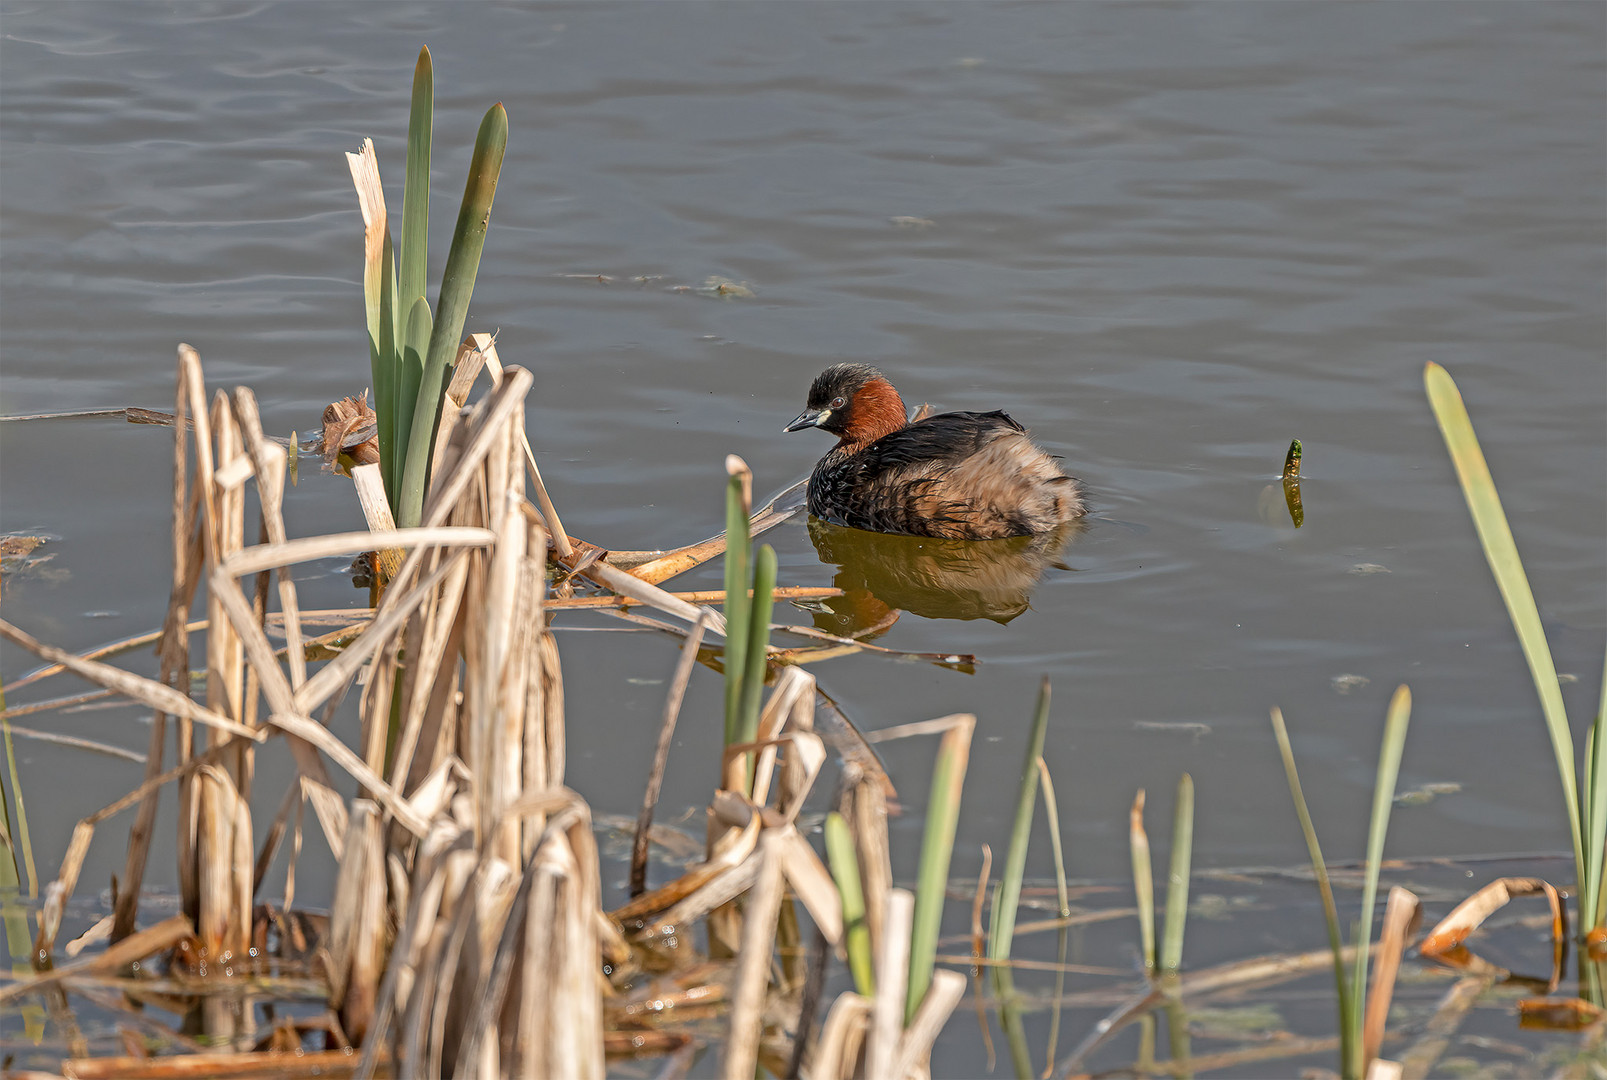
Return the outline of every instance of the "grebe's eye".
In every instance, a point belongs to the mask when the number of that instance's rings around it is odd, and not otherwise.
[[[829,407],[832,409],[839,409],[844,407],[846,403],[845,398],[840,395],[832,400]]]

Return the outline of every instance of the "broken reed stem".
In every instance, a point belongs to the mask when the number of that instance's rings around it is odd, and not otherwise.
[[[169,600],[158,648],[161,682],[178,693],[181,680],[188,680],[188,626],[186,620],[200,577],[200,540],[195,521],[198,491],[192,493],[188,487],[188,440],[186,418],[187,380],[183,354],[181,349],[175,383],[175,414],[172,473],[173,481],[171,512],[172,569]],[[119,942],[135,931],[139,899],[160,799],[156,789],[139,804],[129,835],[128,851],[115,903],[111,941]],[[168,714],[159,709],[153,713],[144,775],[147,784],[161,774],[165,749]]]
[[[749,1080],[754,1077],[762,1028],[762,1014],[767,995],[771,958],[784,887],[778,836],[772,834],[764,836],[754,857],[759,861],[759,877],[749,895],[744,914],[741,948],[738,957],[723,1075],[728,1080]]]
[[[706,618],[701,611],[682,648],[666,700],[654,758],[637,820],[630,866],[629,895],[633,898],[645,891],[647,858],[652,818],[661,788],[678,716],[703,636]]]

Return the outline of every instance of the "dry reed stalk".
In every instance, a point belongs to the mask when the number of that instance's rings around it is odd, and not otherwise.
[[[582,610],[639,606],[642,602],[626,596],[609,595],[550,599],[547,603],[548,610]],[[830,598],[843,595],[841,589],[828,586],[779,586],[773,590],[774,599],[781,600]],[[694,605],[723,604],[726,592],[721,589],[669,593],[673,597]]]
[[[550,692],[556,680],[556,646],[546,625],[545,600],[546,587],[547,545],[545,529],[532,513],[522,524],[526,532],[520,575],[521,606],[517,617],[514,655],[520,658],[524,708],[522,728],[518,733],[522,743],[522,775],[518,780],[524,793],[556,790],[562,784],[563,750],[561,697],[554,701]],[[546,828],[545,813],[522,817],[522,856],[531,858]],[[549,703],[559,706],[552,717],[559,729],[555,743],[550,739]],[[548,649],[550,645],[554,672],[548,672]],[[518,700],[510,690],[510,700]]]
[[[439,727],[446,704],[446,692],[455,692],[457,676],[456,660],[461,646],[464,611],[460,606],[469,569],[468,560],[459,560],[443,581],[442,588],[423,605],[407,627],[403,646],[413,661],[404,668],[399,732],[391,753],[390,774],[392,786],[410,792],[427,774],[429,762],[434,760]],[[415,764],[414,756],[422,738],[426,756]],[[435,722],[428,726],[429,735],[425,736],[427,718]]]
[[[282,514],[286,452],[282,447],[268,441],[264,435],[254,394],[248,388],[240,387],[234,393],[234,409],[246,446],[255,466],[262,524],[269,543],[282,544],[288,540]],[[287,567],[281,566],[275,571],[292,686],[298,687],[306,681],[299,603],[293,579]]]
[[[572,555],[571,541],[566,532],[547,491],[528,439],[521,424],[519,432],[524,461],[529,471],[531,483],[536,497],[541,523],[551,538],[559,559],[569,559]],[[493,334],[475,333],[469,339],[475,353],[490,373],[494,386],[499,385],[503,376],[503,368],[496,350]],[[465,385],[464,394],[469,388]]]
[[[244,816],[246,836],[236,836],[238,800],[249,797],[252,763],[244,742],[236,742],[230,735],[214,731],[209,734],[209,748],[227,747],[219,768],[202,770],[194,826],[197,893],[196,926],[203,954],[222,965],[225,957],[246,954],[251,922],[249,883],[236,881],[236,842],[252,851],[249,815]],[[252,470],[226,395],[218,392],[207,415],[216,458],[212,499],[202,498],[206,565],[210,571],[243,546],[244,518],[244,482]],[[208,590],[207,610],[210,627],[206,641],[207,671],[206,703],[215,712],[238,722],[244,715],[244,652],[237,632],[224,618],[224,600],[215,588]]]
[[[452,376],[448,384],[432,447],[431,476],[441,475],[447,451],[473,385],[485,363],[485,354],[473,344],[472,340],[460,343],[452,369]]]
[[[350,471],[361,509],[371,532],[381,534],[395,531],[396,526],[384,488],[379,461],[373,461],[354,466]],[[373,553],[375,578],[381,587],[392,578],[401,565],[402,554],[397,548],[377,548]]]
[[[744,919],[722,1075],[728,1080],[747,1080],[754,1077],[763,1025],[763,1012],[770,976],[770,961],[783,895],[784,878],[779,837],[772,832],[763,838],[755,855],[759,868],[757,880],[749,894]]]
[[[902,1031],[909,966],[910,938],[913,923],[914,895],[906,889],[894,889],[888,894],[883,936],[875,953],[876,990],[867,1038],[865,1075],[870,1078],[894,1078],[893,1068],[897,1057],[899,1038]]]
[[[603,1035],[596,913],[600,905],[600,872],[589,812],[578,798],[572,807],[550,821],[530,866],[535,873],[531,903],[524,923],[523,1000],[517,1023],[517,1075],[525,1077],[573,1077],[584,1080],[603,1077]]]
[[[186,410],[187,389],[185,367],[181,356],[176,377],[171,534],[173,548],[170,596],[158,647],[161,682],[178,693],[181,679],[188,681],[188,625],[186,620],[200,576],[200,538],[195,521],[198,492],[189,492]],[[139,899],[159,801],[155,790],[141,802],[130,830],[127,855],[114,907],[113,942],[120,941],[135,931]],[[165,749],[168,714],[158,709],[153,714],[146,761],[146,781],[161,774]]]
[[[815,1054],[813,1065],[808,1074],[813,1080],[846,1080],[853,1076],[873,1007],[872,1000],[851,991],[845,991],[839,995],[830,1008]]]
[[[337,1011],[343,1028],[356,1045],[361,1043],[373,1016],[385,945],[386,889],[378,805],[368,800],[356,798],[350,807],[349,822],[331,910],[325,962],[331,993],[329,1006]]]
[[[645,581],[655,584],[676,576],[724,553],[727,538],[723,532],[698,543],[669,551],[618,551],[609,553],[608,560],[615,566],[628,571]],[[803,497],[807,480],[793,484],[764,507],[749,516],[749,535],[750,539],[796,516],[804,508]]]
[[[57,983],[64,979],[100,971],[110,971],[164,950],[193,934],[193,926],[188,917],[181,914],[170,917],[161,923],[130,935],[101,952],[0,987],[0,1005]]]
[[[932,1046],[947,1020],[964,995],[966,977],[952,970],[943,969],[934,972],[929,989],[901,1038],[892,1076],[899,1078],[930,1075],[929,1062]]]
[[[892,888],[892,878],[887,823],[888,818],[887,795],[882,786],[867,779],[858,768],[844,768],[841,812],[853,832],[865,904],[865,920],[873,956],[878,955],[884,935],[888,897]]]
[[[700,608],[678,598],[672,594],[638,578],[626,571],[616,569],[604,562],[594,562],[579,572],[603,587],[675,616],[690,624],[697,621],[699,610],[707,611],[709,628],[723,637],[725,633],[724,617],[708,608]]]
[[[193,347],[183,344],[177,348],[181,374],[178,393],[183,396],[190,419],[189,427],[196,455],[196,480],[194,509],[191,514],[201,547],[194,573],[201,575],[211,563],[215,537],[210,523],[216,518],[211,428],[203,422],[207,415],[204,379],[198,353]],[[179,886],[183,909],[193,917],[198,914],[200,890],[196,847],[199,810],[193,780],[187,773],[177,788],[178,805],[177,836]],[[185,765],[195,756],[195,738],[192,719],[178,713],[176,764]],[[187,682],[184,687],[172,686],[175,693],[188,690]]]
[[[80,1080],[239,1080],[297,1080],[302,1077],[336,1080],[352,1075],[356,1059],[344,1050],[309,1052],[298,1050],[293,1053],[280,1051],[193,1054],[177,1057],[135,1057],[74,1059],[63,1063],[63,1076]]]
[[[633,899],[645,891],[648,845],[653,814],[659,795],[677,720],[702,638],[706,619],[700,614],[682,648],[667,696],[653,763],[644,792],[642,805],[638,815],[630,866],[629,894]]]
[[[421,842],[415,862],[406,913],[400,924],[377,996],[375,1013],[363,1046],[363,1054],[355,1075],[362,1077],[370,1076],[378,1062],[381,1048],[389,1037],[390,1025],[400,1006],[406,1006],[420,977],[420,963],[427,947],[446,883],[444,860],[451,852],[469,852],[469,835],[448,818],[443,817],[435,822],[430,835]]]
[[[157,682],[96,661],[82,660],[75,655],[41,643],[5,620],[0,619],[0,636],[41,658],[62,665],[64,669],[145,705],[228,734],[260,742],[266,735],[258,729],[248,728],[193,701],[181,692]]]
[[[1367,996],[1363,1027],[1362,1067],[1370,1072],[1383,1042],[1390,1004],[1403,953],[1408,940],[1415,931],[1422,911],[1417,896],[1401,886],[1393,886],[1389,894],[1377,949],[1377,962]],[[1400,1065],[1395,1063],[1383,1063],[1393,1066],[1398,1076]]]

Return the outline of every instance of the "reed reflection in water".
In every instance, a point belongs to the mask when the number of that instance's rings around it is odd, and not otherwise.
[[[966,620],[984,618],[1006,624],[1028,608],[1032,590],[1049,567],[1065,568],[1058,558],[1084,526],[1073,521],[1050,533],[999,540],[971,541],[872,533],[809,518],[808,533],[822,561],[839,566],[833,582],[844,594],[812,605],[817,628],[844,636],[875,637],[890,628],[903,610],[925,617]]]

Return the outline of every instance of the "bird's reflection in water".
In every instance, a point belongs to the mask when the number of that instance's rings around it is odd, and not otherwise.
[[[883,534],[842,527],[812,517],[808,523],[809,535],[822,561],[839,567],[833,583],[845,594],[811,604],[818,629],[843,636],[874,637],[891,627],[903,610],[928,618],[967,619],[987,618],[1005,624],[1028,608],[1031,592],[1048,567],[1059,565],[1059,557],[1083,526],[1073,521],[1050,533],[1001,540],[971,541]]]

